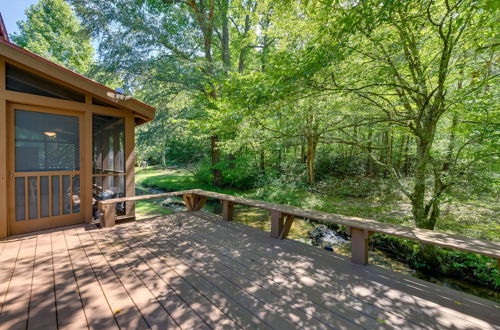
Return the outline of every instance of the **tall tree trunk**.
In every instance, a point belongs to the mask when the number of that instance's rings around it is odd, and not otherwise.
[[[228,14],[229,4],[229,0],[221,0],[221,5],[222,27],[222,59],[223,65],[226,71],[229,71],[231,67],[231,58],[229,41],[230,39],[228,21],[229,23]]]
[[[414,184],[413,191],[411,195],[412,209],[416,226],[419,228],[434,230],[439,214],[439,204],[437,200],[426,205],[425,199],[427,190],[427,185],[426,180],[428,167],[432,165],[430,152],[433,142],[437,123],[437,119],[427,119],[417,137],[417,149],[415,163]],[[435,191],[438,178],[434,177]]]
[[[238,71],[239,73],[243,73],[245,68],[245,62],[247,54],[249,49],[249,45],[244,44],[242,48],[239,55],[238,67]],[[250,29],[250,16],[248,13],[245,17],[245,22],[243,34],[243,38],[246,38]]]
[[[262,174],[265,174],[265,150],[262,148],[260,152],[260,170]]]
[[[212,135],[211,138],[211,163],[213,167],[213,184],[218,187],[220,187],[222,183],[222,173],[220,169],[215,168],[219,162],[220,158],[220,156],[218,146],[218,136],[216,135]]]
[[[370,153],[372,152],[372,145],[373,129],[372,120],[370,116],[369,120],[368,135],[368,144],[367,148],[369,154]],[[366,174],[369,176],[373,175],[373,162],[370,156],[367,156],[366,163]]]
[[[455,147],[456,139],[456,128],[458,124],[459,118],[458,113],[454,113],[453,115],[452,122],[450,129],[450,134],[449,139],[448,146],[444,163],[443,164],[442,170],[444,171],[448,171],[450,167],[452,160]]]
[[[307,172],[307,184],[312,186],[315,182],[315,168],[314,170],[315,162],[316,152],[318,141],[317,137],[313,136],[309,136],[305,139],[307,139],[307,154],[306,158]]]

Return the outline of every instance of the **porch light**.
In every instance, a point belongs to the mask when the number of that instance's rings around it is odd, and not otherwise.
[[[43,133],[45,134],[45,135],[49,137],[56,137],[57,133],[56,135],[56,132],[52,132],[48,131]]]

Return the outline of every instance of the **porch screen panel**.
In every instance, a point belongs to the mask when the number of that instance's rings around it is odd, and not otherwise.
[[[78,175],[73,175],[72,178],[72,197],[73,209],[73,213],[79,213],[80,211],[80,176]]]
[[[51,171],[74,171],[80,169],[79,135],[79,121],[78,117],[21,110],[16,110],[15,115],[15,161],[16,172]]]
[[[50,201],[49,180],[49,176],[41,176],[40,179],[40,213],[41,217],[46,217],[50,216],[50,207],[49,203]]]
[[[37,177],[30,176],[29,178],[28,176],[28,202],[29,208],[28,206],[29,214],[29,219],[34,219],[38,218],[38,190]]]
[[[58,176],[53,176],[51,177],[52,181],[52,216],[57,216],[61,214],[60,207],[61,207],[60,198],[61,191],[60,188],[60,177]]]
[[[62,177],[63,197],[63,214],[70,214],[71,212],[71,203],[70,203],[72,196],[72,190],[70,184],[70,176],[68,175],[63,175]]]
[[[95,218],[98,214],[97,207],[97,201],[125,196],[125,169],[124,148],[125,142],[124,119],[119,117],[115,117],[99,115],[93,115],[93,185],[94,211]],[[116,207],[116,215],[125,215],[125,208],[124,203],[119,203]]]
[[[26,211],[26,202],[25,195],[26,191],[25,184],[25,178],[23,177],[17,177],[15,180],[15,201],[16,217],[16,221],[25,220],[26,216],[25,209]]]

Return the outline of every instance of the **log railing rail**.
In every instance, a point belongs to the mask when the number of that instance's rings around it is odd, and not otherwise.
[[[105,227],[115,226],[115,203],[128,202],[175,196],[182,196],[187,209],[191,211],[197,211],[201,209],[208,198],[221,199],[223,206],[223,220],[228,221],[233,220],[233,204],[239,204],[264,209],[269,211],[271,219],[271,236],[278,239],[286,238],[295,218],[301,218],[347,226],[347,233],[351,236],[351,260],[355,263],[364,265],[368,264],[368,245],[369,237],[374,233],[381,233],[420,242],[485,255],[496,259],[500,270],[500,244],[495,242],[469,238],[458,235],[380,222],[356,217],[304,209],[292,206],[272,203],[239,197],[197,189],[149,195],[127,197],[98,201],[101,212],[101,224]]]

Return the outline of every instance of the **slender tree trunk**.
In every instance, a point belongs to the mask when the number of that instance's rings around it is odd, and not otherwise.
[[[452,160],[455,147],[456,139],[456,128],[458,124],[459,118],[458,113],[454,113],[453,115],[452,122],[450,129],[450,133],[447,151],[445,160],[443,164],[442,170],[444,171],[448,171],[450,167]]]
[[[367,149],[370,154],[372,151],[372,144],[373,130],[372,121],[370,117],[369,121],[368,134],[368,144]],[[367,156],[366,163],[366,174],[369,176],[373,175],[373,164],[372,160],[370,156]]]
[[[239,73],[243,73],[245,68],[245,62],[249,47],[248,45],[244,45],[241,50],[239,56],[238,67],[238,71]],[[250,16],[248,13],[245,17],[245,22],[243,34],[243,38],[246,38],[250,29]]]
[[[317,137],[313,136],[308,136],[307,139],[307,154],[306,158],[307,172],[307,184],[312,186],[315,182],[315,162],[316,152],[318,141]]]
[[[261,149],[260,154],[260,170],[263,175],[265,175],[265,150],[263,149]]]
[[[211,138],[211,163],[214,168],[213,169],[213,184],[218,187],[220,187],[222,183],[222,173],[220,169],[215,168],[215,166],[219,163],[220,157],[218,146],[218,136],[216,135],[212,135]]]
[[[229,0],[222,0],[221,3],[222,28],[222,60],[224,68],[229,71],[231,67],[231,57],[229,41],[230,39],[229,32],[229,28],[228,24],[229,24],[228,14],[229,4]]]

